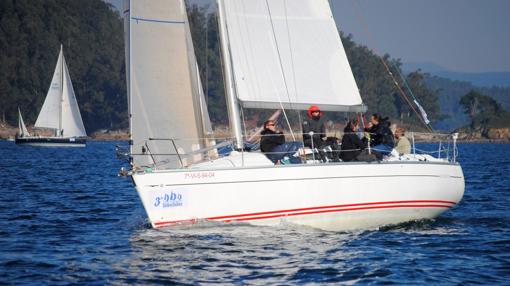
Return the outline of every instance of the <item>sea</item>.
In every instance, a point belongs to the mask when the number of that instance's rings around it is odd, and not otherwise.
[[[465,195],[461,203],[437,219],[408,223],[369,230],[349,232],[330,232],[284,224],[274,227],[260,227],[245,225],[205,224],[190,228],[155,230],[149,227],[143,208],[130,179],[117,176],[119,169],[127,164],[115,157],[115,146],[126,142],[88,142],[86,148],[41,148],[16,145],[12,142],[0,141],[0,285],[295,285],[308,284],[357,285],[425,285],[510,285],[510,144],[459,144],[459,157],[466,179]]]

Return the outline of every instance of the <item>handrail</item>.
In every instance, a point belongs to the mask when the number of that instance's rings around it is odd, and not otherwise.
[[[118,157],[151,156],[154,167],[170,164],[173,160],[167,157],[163,158],[159,157],[160,161],[157,162],[158,156],[177,156],[181,168],[185,168],[188,166],[204,160],[209,160],[213,158],[209,152],[214,150],[218,150],[232,145],[231,137],[206,137],[206,139],[213,140],[225,140],[215,145],[184,153],[178,146],[188,146],[185,141],[192,140],[195,142],[201,138],[150,138],[142,143],[134,144],[137,146],[144,146],[148,152],[137,153],[121,152],[117,151]],[[425,133],[421,132],[407,132],[412,142],[411,150],[411,154],[416,155],[429,155],[441,160],[456,163],[458,155],[457,142],[458,134]],[[152,153],[149,147],[148,141],[168,141],[172,146],[175,152]],[[431,144],[439,144],[438,148],[434,150],[427,150],[416,147],[417,135],[426,141],[432,140]],[[245,152],[249,152],[258,150],[255,144],[255,149],[248,149],[244,148],[237,150],[234,148],[226,150],[220,156],[235,150],[240,152],[243,167],[245,164]],[[319,150],[331,154],[336,154],[346,152],[358,151],[362,149],[353,149],[329,150]],[[308,153],[309,157],[308,160],[316,161],[318,149],[312,145],[314,152]],[[191,161],[184,162],[184,158],[189,158],[195,155],[203,155],[199,158],[191,158]],[[340,136],[347,134],[358,134],[358,132],[339,132]],[[280,154],[288,152],[266,152],[263,154]],[[281,136],[281,134],[269,135],[261,135],[264,136]],[[438,141],[434,141],[436,137],[440,137]],[[376,152],[373,147],[369,150]],[[284,132],[283,135],[289,135]],[[364,132],[365,136],[368,133]],[[427,137],[423,138],[424,134]],[[452,143],[452,148],[449,147]]]

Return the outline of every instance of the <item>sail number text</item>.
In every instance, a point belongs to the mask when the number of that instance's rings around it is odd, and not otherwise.
[[[201,179],[214,178],[215,176],[215,172],[198,172],[194,173],[185,173],[184,175],[184,179]]]

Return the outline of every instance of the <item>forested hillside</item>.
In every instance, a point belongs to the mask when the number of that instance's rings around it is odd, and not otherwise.
[[[510,110],[510,87],[477,87],[468,82],[460,81],[455,81],[427,74],[425,80],[426,84],[429,88],[438,92],[441,109],[441,113],[447,116],[447,118],[437,123],[438,128],[450,130],[468,125],[470,121],[469,117],[465,114],[460,102],[461,97],[473,90],[477,91],[482,94],[489,96],[501,104],[504,109]]]
[[[21,109],[27,123],[32,125],[35,121],[49,87],[59,52],[60,44],[63,45],[64,53],[86,129],[89,133],[100,128],[115,128],[127,126],[127,107],[124,66],[123,27],[119,15],[107,4],[99,0],[46,0],[42,1],[22,0],[1,0],[0,5],[0,120],[15,124],[17,119],[17,106]]]
[[[64,45],[64,51],[85,126],[89,133],[98,129],[127,127],[127,113],[124,58],[123,25],[119,13],[100,0],[49,0],[41,1],[19,0],[1,0],[0,8],[0,119],[15,125],[17,120],[17,107],[20,107],[29,125],[33,124],[41,107],[48,89],[56,62],[60,44]],[[351,36],[341,36],[364,102],[369,106],[369,112],[379,112],[403,123],[419,126],[419,120],[402,98],[379,57],[366,47],[356,44]],[[216,15],[192,4],[188,12],[196,53],[213,123],[227,124],[223,92],[223,80]],[[441,118],[438,101],[438,93],[426,87],[424,75],[418,71],[406,76],[409,86],[433,122]],[[405,89],[399,76],[401,63],[386,54],[385,59],[401,86]],[[331,119],[343,120],[343,114],[331,115]]]

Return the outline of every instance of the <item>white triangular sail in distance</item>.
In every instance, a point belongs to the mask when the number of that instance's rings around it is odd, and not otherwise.
[[[237,96],[244,107],[275,108],[285,107],[295,109],[306,109],[311,104],[317,104],[324,110],[351,111],[362,111],[366,108],[363,104],[327,0],[224,0],[225,14],[231,58]]]
[[[78,105],[72,84],[68,69],[65,60],[62,47],[61,47],[57,62],[51,83],[43,105],[35,124],[34,127],[39,128],[45,128],[57,130],[58,137],[79,137],[86,136],[86,132],[82,120]]]
[[[27,129],[24,123],[20,109],[18,107],[19,116],[19,120],[18,124],[19,129],[19,133],[21,137],[26,137],[30,136],[30,134]]]
[[[167,167],[178,167],[180,163],[176,154],[190,153],[207,145],[205,139],[208,127],[208,115],[201,97],[199,80],[184,0],[143,0],[125,2],[125,27],[129,31],[125,37],[128,55],[127,60],[129,104],[133,162],[135,166],[163,164]]]

